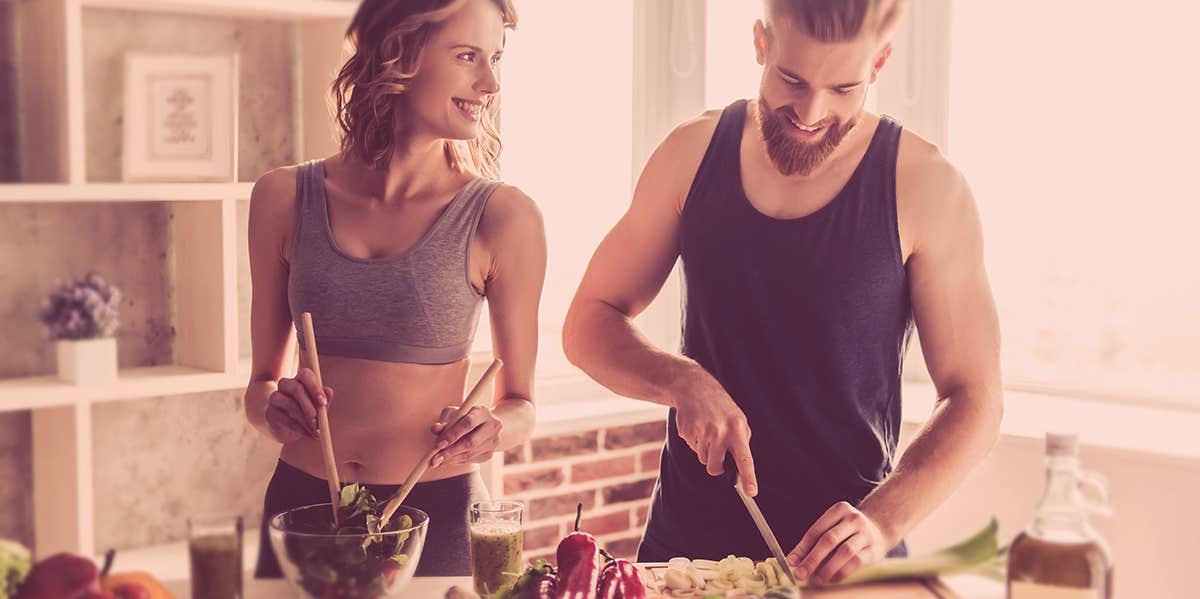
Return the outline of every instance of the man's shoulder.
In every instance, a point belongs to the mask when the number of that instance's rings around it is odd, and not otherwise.
[[[913,207],[936,208],[950,202],[969,200],[969,191],[962,173],[936,145],[913,131],[904,129],[901,133],[897,157],[896,174],[897,201],[903,205],[907,204]]]
[[[933,247],[947,247],[946,240],[964,240],[978,230],[978,213],[972,193],[964,176],[936,145],[907,130],[901,137],[896,170],[896,198],[899,223],[902,239],[906,239],[912,248]],[[938,242],[931,245],[931,239]]]
[[[706,111],[676,126],[664,141],[664,145],[671,144],[679,146],[679,149],[703,150],[707,147],[724,112],[720,108]]]
[[[722,110],[709,110],[676,126],[657,147],[646,166],[641,179],[642,183],[657,190],[656,196],[670,199],[678,211],[682,211],[683,203],[707,151],[722,114]]]

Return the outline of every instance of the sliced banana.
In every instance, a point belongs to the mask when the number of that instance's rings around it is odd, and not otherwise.
[[[790,568],[791,567],[780,563],[776,558],[770,558],[770,561],[776,571],[779,586],[795,586],[791,583],[791,579],[788,575],[786,568]]]
[[[681,556],[667,561],[667,568],[663,574],[663,590],[671,598],[700,598],[710,596],[721,596],[727,599],[752,599],[777,590],[794,589],[786,575],[785,567],[772,557],[759,563],[749,558],[730,555],[718,561],[704,559],[690,560]]]
[[[756,565],[756,571],[763,579],[768,588],[778,586],[779,582],[779,579],[774,567],[769,562],[761,562]]]
[[[708,582],[705,590],[727,591],[734,588],[734,584],[728,580],[722,579],[715,579]]]
[[[676,569],[668,569],[665,574],[665,583],[668,589],[675,591],[688,591],[695,587],[692,577],[688,575],[685,571]]]

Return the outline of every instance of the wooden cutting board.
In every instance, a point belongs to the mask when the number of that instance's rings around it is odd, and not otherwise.
[[[803,588],[801,594],[802,599],[960,599],[959,595],[955,593],[939,581],[895,581],[893,582],[882,582],[824,588],[820,587]],[[662,575],[665,564],[643,564],[645,570],[656,578]]]
[[[917,582],[893,582],[841,587],[829,589],[807,589],[802,592],[802,599],[960,599],[959,595],[952,592],[939,582],[924,584]],[[406,591],[406,596],[436,599],[444,597],[446,590],[455,585],[465,588],[472,588],[471,577],[419,577],[413,579]],[[247,599],[291,599],[296,596],[284,580],[256,580],[247,574],[244,591]],[[189,583],[185,580],[175,580],[164,583],[177,599],[186,599],[190,598]]]
[[[958,595],[954,593],[939,582],[914,582],[886,582],[828,588],[806,588],[802,590],[802,599],[959,599]]]

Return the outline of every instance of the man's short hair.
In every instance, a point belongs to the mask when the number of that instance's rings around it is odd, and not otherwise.
[[[769,23],[775,19],[782,18],[789,19],[810,36],[822,42],[840,42],[854,39],[865,32],[884,38],[890,37],[899,19],[905,0],[765,0],[765,13]]]

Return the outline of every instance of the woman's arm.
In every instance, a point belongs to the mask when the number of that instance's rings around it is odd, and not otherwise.
[[[268,172],[256,182],[251,194],[248,231],[249,258],[252,288],[251,323],[252,363],[250,379],[244,397],[245,416],[255,428],[279,442],[286,443],[306,436],[317,437],[316,403],[324,401],[330,393],[318,394],[313,374],[305,368],[294,379],[281,379],[285,362],[295,337],[287,296],[291,235],[295,221],[296,167],[285,167]]]
[[[516,187],[502,186],[489,199],[476,234],[476,240],[485,258],[485,291],[489,307],[494,355],[505,362],[497,377],[492,408],[475,408],[455,426],[444,431],[436,427],[443,450],[434,458],[433,465],[487,461],[492,453],[514,447],[529,438],[534,427],[533,382],[538,341],[538,309],[546,271],[546,242],[542,216],[534,202]]]

